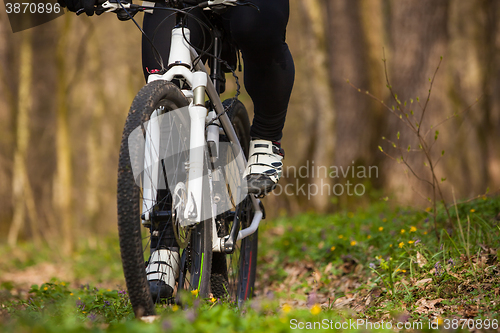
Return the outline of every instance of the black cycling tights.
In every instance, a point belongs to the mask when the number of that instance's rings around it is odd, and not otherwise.
[[[233,42],[241,51],[244,63],[244,85],[254,104],[254,118],[251,130],[251,137],[276,141],[281,139],[289,100],[294,80],[294,66],[292,57],[285,40],[286,27],[289,15],[289,0],[251,0],[261,11],[245,6],[230,7],[222,16],[223,23]],[[160,25],[160,23],[172,12],[164,10],[155,10],[153,14],[145,14],[143,28],[146,34],[152,38],[157,28],[154,43],[167,66],[170,45],[171,30],[175,23],[175,16],[173,15]],[[150,70],[160,68],[148,41],[143,37],[142,46],[143,68],[146,79],[148,74],[146,68]],[[193,19],[188,18],[187,23],[191,31],[191,42],[199,48],[203,48],[203,35],[200,25]],[[205,14],[200,10],[195,10],[191,12],[201,18]]]

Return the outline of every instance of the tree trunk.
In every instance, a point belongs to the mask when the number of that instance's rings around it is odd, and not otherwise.
[[[310,136],[312,143],[311,160],[309,164],[310,177],[308,189],[308,195],[317,211],[325,212],[330,204],[331,186],[331,179],[326,171],[317,167],[330,167],[332,160],[333,152],[335,148],[335,136],[333,132],[335,117],[335,113],[329,78],[327,48],[326,43],[324,1],[318,0],[299,1],[304,23],[307,45],[304,51],[308,60],[309,86],[308,93],[312,96],[311,104],[305,112],[311,112],[314,116],[314,133]]]
[[[32,57],[31,30],[22,32],[22,39],[20,49],[20,63],[17,114],[16,136],[17,146],[14,155],[13,178],[13,190],[12,195],[14,211],[13,219],[8,236],[8,244],[13,247],[16,246],[20,231],[23,227],[26,217],[26,212],[28,212],[32,236],[36,246],[40,246],[40,238],[36,222],[36,210],[32,191],[26,167],[30,133],[30,112],[32,105],[32,96],[31,92],[32,76]]]
[[[91,126],[90,131],[87,135],[87,144],[88,165],[86,197],[86,214],[94,232],[98,232],[100,228],[99,223],[97,219],[101,210],[102,194],[103,174],[104,170],[102,166],[105,153],[105,147],[102,142],[103,118],[105,110],[104,99],[104,90],[102,86],[93,85],[92,89],[93,101]],[[90,72],[97,82],[104,82],[102,75],[102,61],[99,53],[100,47],[97,38],[89,38],[88,54],[90,59],[89,68]]]
[[[61,30],[56,56],[57,62],[58,83],[57,92],[57,122],[56,139],[57,161],[57,168],[54,187],[54,203],[59,213],[56,222],[62,232],[62,248],[67,255],[72,252],[74,243],[73,240],[73,225],[72,192],[73,188],[71,154],[71,144],[69,131],[68,110],[67,96],[68,86],[67,74],[68,68],[66,61],[67,46],[71,20],[71,15],[64,15],[64,24]]]
[[[429,80],[435,71],[442,55],[446,62],[446,53],[448,45],[448,18],[449,0],[409,0],[405,1],[391,0],[389,13],[391,49],[386,54],[392,88],[403,104],[406,100],[410,106],[410,97],[415,101],[418,96],[422,107],[426,101],[430,84]],[[410,182],[402,172],[392,172],[400,167],[387,158],[383,172],[389,175],[387,184],[390,189],[398,191],[398,199],[404,202],[412,202],[418,195],[412,190],[412,186],[429,196],[431,188],[410,176]],[[446,91],[447,87],[445,65],[443,65],[436,79],[427,111],[423,122],[420,126],[427,129],[451,113],[447,108]],[[395,134],[400,130],[401,136],[399,143],[403,148],[409,145],[413,148],[418,147],[418,142],[415,136],[403,123],[400,119],[388,113],[387,124],[388,131],[384,134],[389,140],[398,141]],[[426,179],[431,179],[429,168],[425,167],[423,154],[414,153],[409,157],[410,163],[417,174]],[[416,115],[416,119],[420,119],[421,109],[416,102],[411,108]],[[446,134],[443,127],[437,148],[445,141]],[[389,144],[384,143],[383,148],[392,154],[399,154],[391,149]],[[388,105],[394,105],[392,98],[387,100]],[[434,139],[430,136],[426,139],[431,143]],[[438,177],[442,176],[438,168],[437,173]]]

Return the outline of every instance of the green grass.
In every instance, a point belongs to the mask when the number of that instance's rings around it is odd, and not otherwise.
[[[31,244],[24,245],[14,252],[1,247],[0,267],[4,273],[14,270],[20,273],[35,268],[40,262],[52,261],[63,270],[69,270],[73,279],[62,282],[60,278],[30,288],[15,281],[3,281],[0,287],[0,332],[76,332],[85,331],[102,332],[161,332],[166,330],[196,332],[289,331],[294,318],[299,322],[319,322],[325,325],[324,318],[333,324],[354,320],[423,322],[423,331],[430,331],[428,321],[461,319],[500,320],[500,275],[499,258],[500,230],[496,217],[500,209],[500,197],[485,197],[457,206],[460,224],[453,206],[454,229],[434,231],[429,209],[421,211],[402,207],[392,208],[384,201],[364,209],[325,216],[310,214],[264,222],[260,231],[258,278],[255,297],[240,309],[225,300],[202,300],[187,296],[189,305],[182,309],[176,306],[157,305],[159,317],[150,324],[135,319],[123,284],[116,235],[100,240],[92,246],[83,243],[71,257],[53,255],[50,249],[35,249]],[[442,223],[445,216],[439,210],[439,218]]]

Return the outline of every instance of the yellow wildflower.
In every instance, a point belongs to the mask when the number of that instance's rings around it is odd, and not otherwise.
[[[331,253],[332,252],[337,248],[334,246],[332,246],[330,249]]]
[[[339,239],[343,239],[344,236],[343,235],[339,235],[338,237]]]
[[[393,246],[393,244],[390,244],[391,249]]]
[[[423,234],[426,235],[427,235],[428,232],[426,231],[425,230]]]
[[[197,288],[196,290],[192,290],[191,293],[193,296],[198,296],[199,292],[199,291]]]
[[[350,242],[351,246],[354,246],[358,243],[354,240]]]
[[[408,241],[408,244],[413,244],[414,242],[415,241],[412,240]]]
[[[45,292],[47,289],[48,291],[48,287],[44,287]]]
[[[367,239],[371,239],[371,235],[369,235],[368,234]]]
[[[411,226],[409,232],[416,232],[417,230],[417,228],[413,226]]]
[[[405,229],[401,229],[400,233],[401,231],[401,234],[404,234],[406,232]]]
[[[317,315],[321,312],[321,307],[317,304],[315,304],[311,309],[310,311],[312,313],[310,314]]]
[[[398,246],[400,247],[398,248],[403,248],[404,244],[404,242],[400,242]]]
[[[285,303],[282,308],[282,311],[285,313],[289,313],[292,309],[292,307],[286,303]]]
[[[71,293],[70,292],[70,296],[73,296],[75,294]]]
[[[473,213],[475,212],[475,209],[471,209],[470,212]]]
[[[175,303],[172,307],[172,311],[175,312],[179,310],[179,306],[176,304]]]
[[[108,292],[112,291],[110,290],[112,289],[107,289]]]
[[[377,229],[380,231],[383,231],[384,228],[381,226]]]
[[[406,273],[406,270],[402,269],[404,270],[400,270],[404,273]]]
[[[432,208],[431,207],[427,207],[425,210],[426,212],[430,212]]]
[[[217,302],[215,301],[217,300],[213,297],[209,300],[213,303]]]
[[[63,286],[67,285],[63,282],[61,282],[61,285]]]

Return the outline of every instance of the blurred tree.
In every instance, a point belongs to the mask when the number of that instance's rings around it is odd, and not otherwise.
[[[26,212],[28,213],[31,230],[31,234],[36,245],[40,245],[40,238],[37,226],[36,211],[35,204],[26,166],[30,132],[30,116],[32,104],[32,95],[31,91],[32,81],[32,57],[33,55],[31,42],[32,36],[30,29],[21,33],[20,60],[18,98],[17,108],[14,110],[17,115],[16,138],[16,149],[14,154],[14,158],[12,186],[12,198],[14,211],[13,217],[8,236],[8,244],[13,247],[16,247],[17,240],[26,218]]]
[[[328,175],[328,171],[322,167],[328,167],[331,163],[335,146],[335,135],[333,131],[335,118],[335,111],[328,72],[328,63],[327,40],[325,28],[326,24],[326,18],[324,8],[324,1],[318,0],[299,1],[299,11],[301,15],[304,38],[306,42],[303,55],[307,60],[305,71],[310,74],[306,77],[309,97],[309,103],[304,106],[303,115],[308,114],[312,115],[312,129],[308,136],[309,153],[305,156],[310,160],[308,173],[311,186],[308,191],[314,194],[311,198],[312,206],[319,212],[325,212],[329,204],[332,182]],[[315,171],[314,176],[311,170]]]
[[[60,227],[62,239],[62,248],[65,253],[70,253],[73,249],[74,232],[73,189],[73,176],[71,158],[71,141],[68,114],[68,93],[70,89],[68,77],[69,67],[67,63],[68,42],[71,25],[73,19],[72,15],[65,15],[63,24],[60,31],[58,45],[56,53],[57,69],[57,128],[56,132],[57,166],[53,195],[54,201],[54,205],[57,210],[56,224]]]

